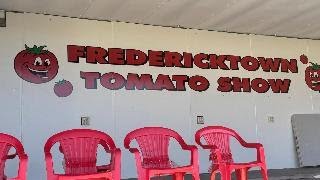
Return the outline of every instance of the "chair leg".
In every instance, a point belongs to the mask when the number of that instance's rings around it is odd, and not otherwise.
[[[161,180],[161,178],[162,178],[160,174],[152,176],[155,177],[153,178],[157,180]]]
[[[231,180],[231,174],[227,172],[223,172],[225,173],[221,173],[221,180]]]
[[[200,180],[200,176],[199,172],[193,172],[192,175],[193,180]]]
[[[221,180],[231,180],[231,172],[228,168],[224,168],[220,171],[221,173]]]
[[[145,180],[150,180],[150,177],[148,173],[145,177]]]
[[[185,173],[184,173],[178,172],[180,173],[174,173],[173,178],[175,180],[183,180],[184,178]]]
[[[214,172],[211,172],[210,176],[210,180],[215,180],[216,172],[212,171]],[[221,173],[220,172],[220,174],[221,174]]]
[[[247,168],[243,168],[239,169],[236,169],[235,173],[236,171],[236,174],[237,180],[247,180]]]
[[[150,175],[147,173],[145,172],[139,176],[138,180],[150,180]]]
[[[241,180],[241,173],[240,169],[236,169],[235,171],[236,177],[237,180]]]
[[[262,166],[261,169],[261,174],[263,178],[263,180],[268,180],[267,168],[264,166]]]
[[[120,180],[121,179],[120,174],[120,172],[114,172],[113,174],[112,172],[111,178],[114,180]]]

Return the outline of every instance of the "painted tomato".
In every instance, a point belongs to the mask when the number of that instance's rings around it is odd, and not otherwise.
[[[302,54],[300,57],[300,61],[304,64],[308,64],[308,57],[306,55]]]
[[[66,97],[70,95],[72,93],[73,89],[73,85],[69,81],[65,80],[60,80],[62,81],[56,82],[56,84],[54,86],[54,93],[59,97]]]
[[[306,68],[305,73],[305,81],[309,88],[310,88],[315,91],[320,91],[320,66],[315,65],[317,66],[312,65],[314,66],[310,66]]]
[[[26,49],[18,53],[15,58],[14,63],[14,67],[16,72],[18,76],[26,81],[37,84],[45,83],[50,81],[57,75],[59,66],[58,67],[58,62],[56,57],[54,54],[47,50],[42,50],[47,46],[39,46],[41,47],[34,46],[30,49],[26,44],[25,46]]]

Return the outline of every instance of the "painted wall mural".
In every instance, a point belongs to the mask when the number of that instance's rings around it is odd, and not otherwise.
[[[311,61],[311,66],[307,67],[305,71],[305,81],[309,88],[315,91],[320,91],[320,65],[316,63],[312,63]]]
[[[58,65],[58,61],[55,55],[51,52],[43,49],[47,46],[40,46],[38,47],[35,45],[31,48],[26,45],[25,46],[26,50],[23,50],[16,55],[14,62],[14,67],[16,72],[19,77],[28,82],[38,84],[45,83],[50,81],[57,75],[59,67]]]
[[[106,49],[101,47],[84,46],[74,45],[67,45],[67,55],[69,63],[78,63],[81,61],[91,64],[96,64],[100,66],[109,65],[124,65],[139,66],[146,65],[163,68],[167,67],[184,68],[192,68],[197,67],[201,69],[210,69],[214,70],[219,69],[227,71],[235,71],[241,69],[248,71],[255,71],[260,70],[271,73],[299,73],[298,63],[308,64],[309,62],[307,55],[300,55],[299,60],[292,58],[293,59],[245,56],[208,54],[202,53],[193,54],[186,52],[181,53],[177,52],[150,50],[146,53],[140,50],[132,49],[110,48]],[[118,90],[123,88],[127,90],[152,90],[185,91],[188,85],[192,90],[200,92],[208,90],[211,82],[205,77],[199,75],[191,76],[178,74],[174,75],[158,74],[156,78],[149,74],[144,74],[128,73],[126,77],[116,72],[88,72],[80,71],[80,76],[85,82],[85,89],[97,89],[98,82],[105,88],[111,90]],[[58,72],[59,67],[57,58],[52,52],[45,50],[46,46],[37,46],[35,45],[31,48],[25,45],[25,49],[18,53],[14,61],[14,67],[16,72],[19,77],[28,82],[37,84],[46,83],[54,79]],[[291,79],[266,79],[259,77],[252,79],[244,77],[219,77],[217,81],[218,86],[216,90],[220,92],[250,92],[265,93],[269,91],[275,93],[288,93],[290,88]],[[316,91],[320,91],[320,65],[310,62],[310,66],[306,67],[305,74],[305,82],[310,89]],[[55,94],[59,97],[66,97],[72,94],[73,86],[71,82],[66,80],[61,80],[56,82],[53,88]]]
[[[73,90],[73,86],[71,82],[63,79],[63,80],[56,82],[54,86],[54,93],[59,97],[66,97],[70,95],[71,95],[71,94]]]

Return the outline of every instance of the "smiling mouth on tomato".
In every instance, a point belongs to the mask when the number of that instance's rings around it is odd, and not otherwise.
[[[38,70],[32,69],[28,67],[29,71],[34,75],[38,77],[46,79],[47,77],[48,79],[47,73],[48,75],[48,70]]]
[[[319,86],[320,84],[320,82],[318,81],[311,81],[312,85],[315,86]]]

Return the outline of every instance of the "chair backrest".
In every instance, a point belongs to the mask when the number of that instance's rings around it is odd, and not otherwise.
[[[75,129],[71,130],[64,131],[54,135],[48,139],[44,149],[46,154],[49,153],[52,147],[56,142],[60,143],[59,150],[64,154],[65,164],[65,175],[75,175],[90,174],[97,173],[97,169],[96,165],[97,159],[97,149],[99,144],[101,144],[107,152],[116,148],[115,144],[110,136],[102,132],[94,130],[86,129]]]
[[[170,129],[161,127],[146,127],[138,129],[137,129],[133,131],[128,134],[127,135],[124,140],[124,144],[125,148],[129,149],[130,148],[130,144],[132,140],[136,140],[139,146],[142,156],[144,165],[145,164],[149,164],[158,163],[158,166],[161,166],[161,164],[166,164],[169,160],[169,156],[168,151],[170,138],[174,138],[175,139],[180,143],[180,142],[184,142],[181,136],[176,132]]]
[[[238,140],[239,140],[243,139],[233,130],[222,126],[209,126],[201,129],[196,132],[195,139],[197,143],[197,144],[201,145],[201,139],[204,139],[207,144],[205,145],[209,145],[214,146],[220,151],[222,159],[222,161],[227,162],[233,162],[233,159],[230,146],[230,135]],[[217,160],[213,150],[211,150],[210,159],[210,160],[215,161]]]
[[[20,157],[25,154],[24,151],[24,149],[20,141],[14,137],[10,135],[2,133],[0,133],[0,178],[1,180],[5,178],[4,170],[5,168],[5,163],[7,159],[9,151],[11,148],[11,147],[15,148],[16,152],[16,154]]]

